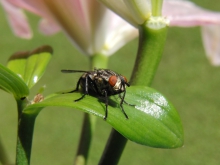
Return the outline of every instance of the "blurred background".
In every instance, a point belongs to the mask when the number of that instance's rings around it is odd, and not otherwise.
[[[204,164],[215,165],[219,164],[220,150],[220,95],[220,67],[215,67],[211,66],[205,55],[201,39],[200,31],[200,27],[186,28],[177,28],[170,28],[162,59],[152,86],[163,94],[173,103],[180,115],[183,124],[185,136],[185,142],[183,148],[173,149],[157,149],[139,145],[129,141],[119,163],[121,165],[127,164],[130,165],[145,164],[158,165],[164,164],[169,165],[199,165]],[[0,8],[0,60],[1,64],[6,65],[8,57],[15,52],[23,50],[31,50],[41,45],[48,44],[52,46],[54,50],[54,54],[52,59],[44,76],[39,82],[31,91],[30,99],[31,100],[41,86],[46,85],[44,95],[63,90],[74,89],[80,74],[65,75],[60,72],[61,69],[89,69],[89,62],[88,58],[77,51],[62,32],[52,36],[45,36],[39,33],[37,29],[39,18],[29,13],[28,14],[30,23],[34,32],[34,37],[30,40],[21,39],[14,36],[8,24],[2,8]],[[63,165],[72,164],[77,148],[80,135],[83,116],[81,111],[65,108],[50,107],[42,110],[36,120],[32,152],[31,165],[45,165],[49,164],[58,165]],[[16,104],[12,96],[4,91],[0,90],[0,137],[13,164],[15,160],[15,154],[17,127],[17,119]],[[138,41],[139,40],[135,39],[110,57],[109,68],[118,72],[124,75],[129,79],[134,64]],[[88,164],[93,165],[97,164],[109,135],[111,126],[101,119],[98,119],[95,133],[90,152]],[[220,11],[220,7],[216,0],[211,1],[207,0],[194,0],[194,2],[203,7],[211,10]],[[121,65],[121,61],[125,61],[126,58],[126,65]]]

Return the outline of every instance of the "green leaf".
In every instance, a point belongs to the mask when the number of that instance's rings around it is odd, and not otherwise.
[[[26,51],[27,52],[18,52],[12,55],[8,62],[7,67],[21,77],[30,89],[34,84],[36,84],[41,77],[44,73],[47,66],[51,58],[53,50],[52,49],[50,46],[44,45],[46,46],[42,46],[30,52]]]
[[[25,97],[29,94],[29,90],[27,86],[19,76],[18,76],[13,72],[7,68],[3,66],[0,63],[0,88],[6,91],[7,92],[12,93],[15,97],[16,99],[20,99]]]
[[[119,106],[120,100],[117,96],[110,97],[109,101],[108,112],[108,117],[106,121],[115,129],[128,139],[137,143],[153,147],[168,148],[174,148],[179,147],[183,145],[183,131],[179,115],[175,109],[167,99],[155,90],[151,88],[142,86],[133,86],[128,88],[127,87],[127,91],[125,100],[131,104],[135,104],[135,106],[131,106],[124,103],[123,106],[129,118],[130,119],[126,119]],[[51,95],[50,97],[39,103],[33,104],[27,107],[23,112],[27,114],[39,113],[42,108],[48,106],[61,106],[74,108],[88,113],[93,114],[99,117],[104,118],[105,111],[105,107],[104,100],[96,97],[88,96],[77,102],[73,101],[81,97],[82,93],[72,93],[68,94]]]

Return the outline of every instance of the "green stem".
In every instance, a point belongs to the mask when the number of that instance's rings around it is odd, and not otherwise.
[[[89,150],[92,139],[93,134],[96,121],[96,117],[93,115],[92,115],[85,113],[84,116],[83,124],[81,134],[80,140],[77,152],[77,155],[76,155],[74,164],[77,165],[85,165],[87,163],[88,153],[89,155]]]
[[[156,22],[156,25],[155,22],[150,20],[146,22],[146,23],[139,27],[139,45],[135,64],[131,78],[131,84],[133,85],[137,85],[150,86],[154,76],[156,73],[157,68],[160,61],[165,42],[166,38],[167,30],[167,26],[166,22]],[[112,129],[112,130],[111,134],[109,138],[101,159],[100,160],[99,165],[103,165],[108,164],[114,165],[117,164],[120,159],[121,156],[127,142],[127,139],[117,132],[116,130]]]
[[[35,119],[37,115],[38,114],[26,114],[22,113],[22,111],[27,104],[28,103],[27,99],[23,99],[25,100],[17,100],[18,114],[18,134],[16,152],[16,165],[29,165],[30,163],[31,151],[33,134]]]
[[[31,152],[32,142],[34,126],[36,116],[35,115],[31,115],[23,114],[22,115],[19,122],[18,131],[17,148],[16,153],[17,151],[16,164],[17,165],[29,165],[30,163]]]
[[[105,149],[100,160],[99,165],[114,165],[118,164],[119,161],[122,153],[126,145],[127,141],[127,139],[125,138],[119,133],[115,130],[113,128],[112,130],[107,143],[105,147]]]
[[[151,0],[152,12],[152,16],[161,16],[162,7],[163,1],[164,0]]]
[[[91,55],[90,62],[90,67],[93,71],[94,69],[95,68],[107,68],[108,64],[108,61],[109,57],[101,54],[96,54],[92,56]]]
[[[139,46],[135,64],[131,78],[131,84],[134,85],[139,85],[150,86],[153,79],[156,73],[157,68],[161,58],[164,47],[165,42],[167,33],[167,27],[166,22],[154,22],[157,20],[153,20],[151,21],[146,23],[139,27]]]
[[[96,117],[93,115],[92,115],[85,113],[84,116],[83,124],[81,134],[80,140],[77,153],[76,155],[74,164],[77,165],[86,165],[90,147],[90,146],[92,139],[95,126],[96,122]],[[90,68],[93,70],[95,68],[107,68],[108,62],[108,57],[100,54],[95,54],[97,55],[93,55],[90,60],[91,64]]]

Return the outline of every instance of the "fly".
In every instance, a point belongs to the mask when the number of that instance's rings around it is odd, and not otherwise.
[[[94,71],[71,70],[61,70],[61,72],[66,73],[75,73],[80,72],[84,74],[79,78],[79,79],[77,83],[76,88],[68,93],[70,93],[78,91],[80,86],[83,90],[83,95],[79,98],[73,101],[75,101],[75,102],[79,101],[85,97],[85,95],[89,95],[87,94],[92,93],[98,94],[97,95],[105,98],[105,106],[106,108],[104,120],[106,120],[108,115],[108,97],[112,95],[116,95],[118,94],[121,100],[120,102],[120,106],[124,115],[125,115],[126,119],[128,119],[128,117],[124,110],[122,103],[124,102],[127,104],[124,99],[125,98],[126,90],[126,86],[129,87],[130,85],[127,81],[126,77],[123,76],[111,70],[107,69],[94,69]]]

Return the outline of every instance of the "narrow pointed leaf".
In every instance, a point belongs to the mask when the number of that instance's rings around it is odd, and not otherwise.
[[[27,52],[18,52],[12,55],[8,62],[7,67],[10,69],[22,78],[29,88],[30,88],[35,84],[36,84],[41,77],[44,73],[47,66],[51,58],[53,50],[52,49],[50,46],[44,45],[46,46],[42,46],[30,52],[26,51]]]
[[[152,88],[140,86],[133,86],[128,88],[127,89],[126,98],[125,98],[128,103],[135,104],[135,106],[131,106],[124,103],[123,106],[129,118],[130,119],[126,119],[119,106],[120,100],[117,96],[110,97],[109,102],[108,113],[108,117],[106,121],[115,129],[128,139],[137,143],[153,147],[168,148],[174,148],[179,147],[183,145],[183,131],[179,115],[175,109],[171,104],[166,98]],[[65,94],[53,95],[47,98],[43,101],[39,103],[33,104],[27,107],[24,111],[24,113],[29,114],[38,113],[43,107],[50,106],[61,106],[70,107],[76,109],[81,110],[88,113],[93,114],[99,117],[104,118],[105,111],[105,107],[104,100],[96,97],[91,96],[87,96],[83,99],[75,103],[74,100],[79,98],[83,94],[79,93],[72,93],[70,94]]]
[[[16,99],[20,99],[25,97],[29,94],[29,90],[27,86],[21,78],[9,69],[5,67],[0,64],[0,88],[6,91],[7,92],[12,93],[15,97]]]

